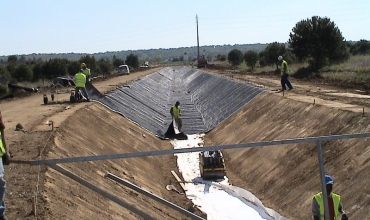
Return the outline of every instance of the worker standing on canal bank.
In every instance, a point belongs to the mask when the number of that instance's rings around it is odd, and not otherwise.
[[[288,86],[289,90],[292,90],[293,88],[293,87],[290,82],[288,78],[289,76],[288,65],[286,61],[284,60],[282,56],[279,56],[278,59],[279,64],[280,62],[281,68],[280,66],[281,78],[281,82],[282,90],[280,91],[284,91],[286,90],[286,86]]]
[[[181,133],[182,123],[181,114],[180,103],[178,100],[173,107],[172,105],[170,112],[176,123],[178,127],[178,129]]]
[[[1,110],[0,113],[0,156],[3,158],[0,158],[0,220],[6,220],[5,213],[5,206],[4,199],[6,188],[6,182],[4,178],[5,172],[5,170],[4,165],[8,165],[10,162],[10,157],[9,150],[6,143],[4,129],[5,131],[5,126],[2,119]]]
[[[92,79],[90,69],[88,68],[87,67],[85,63],[81,63],[81,70],[82,68],[84,75],[85,73],[86,79],[87,81],[91,81]]]
[[[325,175],[325,180],[328,199],[329,211],[330,216],[330,220],[340,220],[339,215],[341,214],[342,215],[341,220],[348,220],[348,218],[343,209],[343,207],[341,201],[341,196],[332,192],[334,182],[332,177],[328,175]],[[325,215],[323,194],[324,193],[320,192],[315,195],[314,195],[312,203],[312,213],[314,220],[324,220]]]

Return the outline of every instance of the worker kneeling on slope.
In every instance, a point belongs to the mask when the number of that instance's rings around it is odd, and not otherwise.
[[[75,88],[75,92],[74,97],[75,101],[79,100],[79,95],[81,90],[82,95],[86,98],[86,101],[90,101],[88,94],[86,90],[86,75],[84,74],[82,68],[75,76],[75,83],[76,87]]]

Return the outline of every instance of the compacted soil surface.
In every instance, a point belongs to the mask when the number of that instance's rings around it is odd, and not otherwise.
[[[5,133],[14,163],[5,167],[7,184],[5,201],[7,206],[6,215],[10,219],[144,219],[137,214],[137,210],[155,219],[191,219],[186,216],[133,190],[105,177],[107,171],[206,219],[206,214],[202,213],[183,195],[166,189],[166,185],[171,184],[182,190],[171,172],[173,169],[180,176],[174,155],[158,156],[78,162],[57,164],[57,168],[62,169],[128,204],[123,207],[85,186],[85,182],[79,183],[51,167],[44,165],[29,165],[28,161],[60,158],[94,156],[123,153],[169,149],[173,148],[168,140],[162,140],[127,119],[96,102],[69,103],[69,90],[62,88],[52,102],[50,96],[48,104],[43,104],[43,93],[34,93],[1,101],[0,108],[6,128]],[[361,94],[357,89],[331,85],[317,80],[299,80],[291,78],[294,89],[283,93],[275,93],[280,87],[280,76],[272,74],[239,74],[224,70],[205,70],[215,74],[251,83],[266,88],[267,90],[204,136],[205,146],[232,144],[369,132],[370,110],[369,96]],[[310,219],[312,196],[321,190],[316,142],[261,147],[250,149],[233,149],[224,151],[227,173],[230,183],[248,190],[257,196],[266,206],[275,210],[289,219]],[[341,195],[344,208],[351,219],[370,219],[370,140],[366,138],[322,142],[326,172],[334,177],[334,191]],[[102,80],[93,81],[93,85],[101,92],[105,93],[158,70],[158,68]],[[18,123],[24,126],[22,130],[15,128]]]

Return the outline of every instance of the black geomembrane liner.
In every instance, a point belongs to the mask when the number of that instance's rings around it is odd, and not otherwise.
[[[223,121],[235,113],[255,97],[265,90],[264,89],[254,85],[209,73],[202,70],[186,67],[175,66],[177,67],[167,67],[160,70],[122,87],[102,95],[91,83],[86,86],[91,99],[100,103],[130,120],[161,138],[165,138],[165,134],[172,121],[170,113],[170,108],[176,101],[180,102],[183,123],[182,132],[188,134],[207,133]]]

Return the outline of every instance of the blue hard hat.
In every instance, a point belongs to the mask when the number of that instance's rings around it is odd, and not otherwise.
[[[81,70],[79,72],[83,73],[83,69],[79,69]]]
[[[333,178],[329,175],[325,175],[325,183],[328,184],[333,184],[334,182]]]

